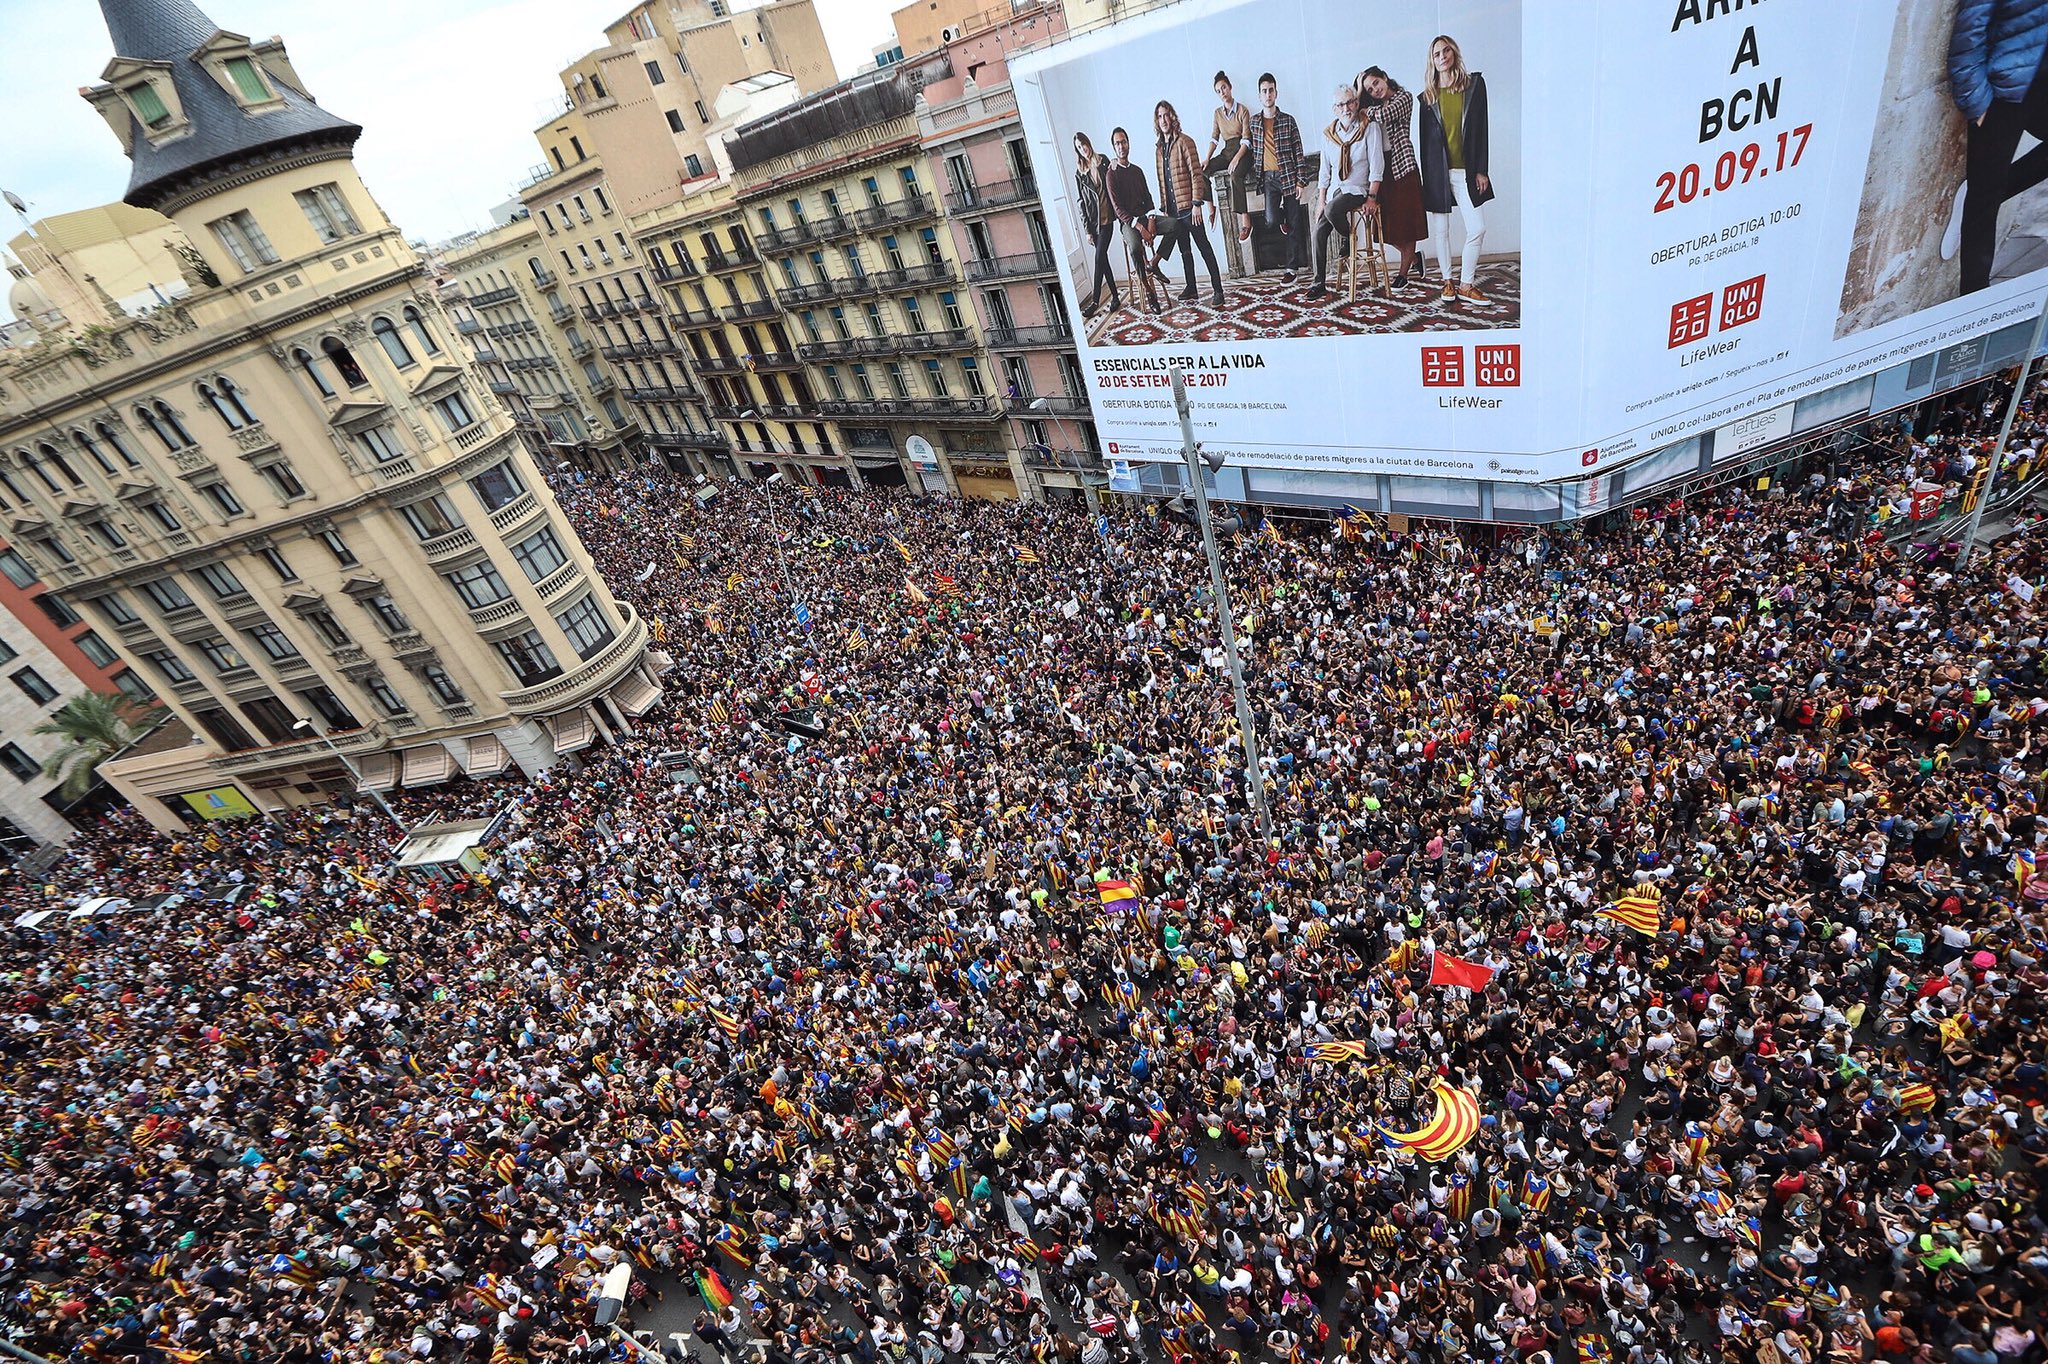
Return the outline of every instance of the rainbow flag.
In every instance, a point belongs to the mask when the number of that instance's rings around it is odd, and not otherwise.
[[[705,1303],[717,1310],[722,1310],[733,1302],[733,1294],[725,1284],[715,1268],[707,1266],[696,1274],[697,1291]]]
[[[1654,889],[1645,887],[1625,896],[1615,903],[1601,908],[1600,914],[1642,935],[1654,937],[1660,930],[1662,904],[1661,897]]]
[[[1107,880],[1096,883],[1101,905],[1107,912],[1122,913],[1135,909],[1138,892],[1130,882],[1121,880]]]

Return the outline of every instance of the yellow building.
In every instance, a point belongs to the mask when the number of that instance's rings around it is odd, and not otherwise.
[[[104,324],[125,316],[169,303],[187,292],[186,267],[175,251],[186,243],[177,228],[160,214],[121,202],[39,219],[7,244],[28,274],[37,293],[10,300],[18,317],[38,310],[60,312],[73,326]]]
[[[86,94],[133,162],[126,203],[165,215],[196,248],[201,288],[155,315],[0,358],[0,501],[10,543],[158,681],[164,698],[200,741],[104,765],[104,776],[161,825],[174,823],[173,805],[270,808],[320,801],[352,786],[418,785],[517,764],[531,772],[631,721],[656,699],[665,658],[648,650],[645,624],[607,590],[451,328],[419,259],[358,178],[350,154],[361,129],[314,103],[281,44],[222,31],[188,0],[101,0],[116,57]]]
[[[726,307],[781,305],[801,366],[785,369],[784,389],[812,403],[799,413],[832,422],[862,479],[988,498],[1016,498],[1021,477],[968,294],[971,272],[962,267],[923,148],[916,111],[919,88],[952,72],[941,52],[869,73],[742,128],[726,144],[737,182],[737,203],[753,241],[745,261],[724,271],[733,294]],[[748,236],[735,223],[722,250],[729,262]],[[1024,268],[1007,258],[986,267],[989,272]]]

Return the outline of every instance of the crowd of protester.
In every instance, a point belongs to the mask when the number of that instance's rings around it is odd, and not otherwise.
[[[112,1361],[549,1361],[625,1350],[591,1329],[593,1286],[616,1264],[636,1266],[628,1322],[672,1321],[704,1360],[1238,1364],[1644,1361],[2042,1360],[2048,1287],[2041,843],[2042,546],[2006,537],[1966,571],[1901,551],[1880,524],[1897,487],[1956,481],[1998,416],[1963,407],[1763,489],[1746,483],[1579,530],[1491,540],[1372,519],[1247,529],[1225,544],[1274,837],[1260,837],[1198,537],[1161,515],[736,485],[701,507],[684,481],[640,472],[563,483],[560,500],[616,592],[656,623],[667,695],[634,726],[536,776],[396,794],[406,822],[508,812],[480,876],[446,885],[394,873],[391,829],[374,807],[313,810],[161,837],[127,815],[85,835],[56,869],[7,884],[10,911],[180,891],[182,902],[12,930],[0,1055],[0,1283],[18,1339],[54,1358]],[[1479,1130],[1442,1161],[1385,1136],[1429,1127],[1444,1085],[1475,1097]],[[1430,984],[1439,962],[1491,971],[1477,990]],[[1650,906],[1644,932],[1602,911]]]

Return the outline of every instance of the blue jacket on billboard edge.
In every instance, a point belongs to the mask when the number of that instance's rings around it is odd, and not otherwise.
[[[1949,76],[1953,101],[1972,124],[1986,113],[1994,101],[2021,102],[2036,78],[2048,45],[2048,0],[1958,0],[1949,52]]]
[[[1465,171],[1470,201],[1475,207],[1495,198],[1489,166],[1488,105],[1483,74],[1473,71],[1469,76],[1462,121]],[[1420,114],[1416,149],[1420,165],[1425,212],[1448,213],[1456,210],[1451,185],[1447,139],[1436,107],[1418,96],[1415,101]],[[1489,186],[1483,193],[1474,182],[1479,175],[1489,176]],[[2046,8],[2048,0],[2038,0]]]

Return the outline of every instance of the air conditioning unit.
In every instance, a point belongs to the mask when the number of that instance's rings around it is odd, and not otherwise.
[[[942,27],[941,36],[943,42],[951,42],[959,40],[963,35],[963,27],[956,25]]]

